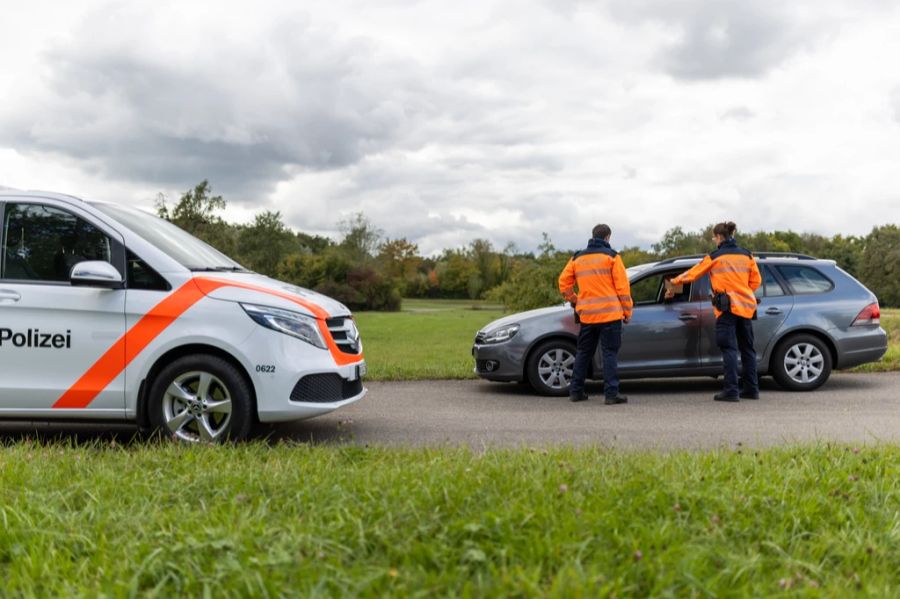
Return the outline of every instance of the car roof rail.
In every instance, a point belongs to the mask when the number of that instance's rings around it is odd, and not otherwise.
[[[763,251],[761,252],[753,252],[753,256],[756,258],[768,259],[769,258],[792,258],[800,260],[819,260],[816,257],[804,254],[791,252],[781,252]],[[666,265],[682,260],[701,259],[709,254],[693,254],[674,257],[657,262],[654,266]]]
[[[789,252],[774,252],[765,251],[761,252],[753,252],[754,257],[759,258],[793,258],[801,260],[817,260],[818,258],[804,254]]]
[[[670,258],[657,262],[654,266],[664,265],[673,263],[680,260],[699,259],[704,257],[709,254],[694,254],[692,255],[679,256]]]

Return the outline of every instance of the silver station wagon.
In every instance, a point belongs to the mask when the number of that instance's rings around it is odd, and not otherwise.
[[[879,306],[875,295],[832,261],[798,254],[762,253],[756,255],[763,281],[756,293],[759,303],[757,320],[753,322],[760,375],[771,375],[783,389],[798,391],[813,391],[827,381],[833,369],[844,369],[879,360],[887,350],[887,333],[881,328]],[[715,342],[715,319],[709,298],[711,293],[708,275],[684,286],[682,293],[669,301],[664,298],[663,279],[682,273],[701,260],[702,256],[687,256],[628,268],[635,308],[631,322],[624,326],[619,363],[620,378],[714,376],[723,373],[722,356]],[[473,349],[477,374],[486,380],[527,382],[542,395],[567,395],[571,377],[579,326],[575,322],[572,308],[566,304],[506,316],[478,331]],[[602,371],[600,352],[595,354],[589,379],[600,379]]]

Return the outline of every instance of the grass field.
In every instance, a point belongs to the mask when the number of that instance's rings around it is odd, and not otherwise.
[[[568,597],[645,596],[761,596],[799,594],[898,596],[900,581],[900,448],[887,446],[855,448],[828,445],[755,451],[739,449],[700,453],[639,453],[605,449],[499,450],[477,453],[462,449],[390,449],[253,444],[221,447],[188,447],[171,443],[122,445],[108,442],[40,444],[26,440],[0,449],[0,596],[370,596],[545,596]]]
[[[486,324],[504,315],[501,307],[473,301],[435,300],[408,300],[403,301],[403,311],[395,313],[361,312],[356,315],[364,341],[370,380],[405,380],[474,378],[473,363],[470,352],[475,333]],[[882,313],[882,325],[889,333],[891,340],[889,351],[880,363],[863,365],[856,371],[871,372],[900,370],[900,309],[884,309]]]
[[[355,314],[362,334],[370,380],[400,380],[473,378],[474,362],[470,353],[475,334],[481,327],[503,315],[502,308],[475,301],[433,300],[408,300],[403,301],[403,311],[395,313],[363,312]]]

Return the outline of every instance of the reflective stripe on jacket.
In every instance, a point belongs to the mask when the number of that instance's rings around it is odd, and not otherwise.
[[[755,260],[750,252],[739,247],[734,240],[730,239],[722,243],[717,250],[708,255],[699,264],[672,280],[676,284],[694,281],[709,272],[711,286],[714,293],[726,292],[731,302],[731,312],[737,316],[752,318],[757,308],[757,301],[753,292],[761,285],[761,277]],[[717,319],[721,314],[720,310],[714,309]]]
[[[576,301],[576,309],[582,323],[593,324],[611,322],[631,317],[633,304],[630,292],[630,286],[621,257],[604,240],[592,239],[589,243],[588,248],[576,254],[568,263],[559,278],[559,290],[568,302]]]

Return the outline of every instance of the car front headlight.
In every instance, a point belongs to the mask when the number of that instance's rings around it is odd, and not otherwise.
[[[483,339],[483,343],[488,344],[493,344],[505,342],[513,338],[521,327],[517,324],[505,326],[485,334]]]
[[[327,345],[321,334],[316,319],[304,314],[272,307],[241,303],[241,306],[250,318],[262,326],[297,338],[321,349],[327,349]]]

